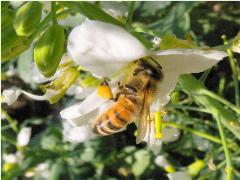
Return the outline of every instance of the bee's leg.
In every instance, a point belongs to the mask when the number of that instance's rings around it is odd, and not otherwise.
[[[118,92],[114,98],[112,99],[115,101],[117,101],[121,94],[121,92]]]

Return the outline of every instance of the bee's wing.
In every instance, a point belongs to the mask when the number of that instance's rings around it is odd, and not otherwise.
[[[147,131],[149,123],[148,121],[149,115],[149,107],[150,103],[148,99],[148,93],[146,88],[145,90],[143,100],[143,102],[140,113],[139,118],[137,124],[137,133],[136,142],[137,144],[141,143],[144,138],[145,138]]]

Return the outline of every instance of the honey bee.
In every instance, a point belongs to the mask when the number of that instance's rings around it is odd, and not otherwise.
[[[156,94],[157,84],[163,77],[161,69],[162,68],[154,59],[150,58],[143,58],[138,60],[133,63],[134,64],[132,69],[125,79],[122,86],[120,84],[115,100],[116,102],[103,113],[97,117],[93,125],[93,131],[99,135],[104,136],[119,132],[121,130],[127,125],[133,122],[136,122],[138,127],[137,133],[137,137],[136,142],[140,143],[145,136],[149,125],[149,121],[150,113],[149,108]]]

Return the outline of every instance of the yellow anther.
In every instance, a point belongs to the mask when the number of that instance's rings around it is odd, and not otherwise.
[[[10,171],[14,166],[14,163],[5,163],[3,167],[3,171],[6,172]]]
[[[187,170],[188,174],[192,175],[190,176],[195,176],[205,167],[205,163],[201,160],[197,160],[192,163],[193,164],[188,165]]]
[[[98,96],[105,99],[112,99],[113,97],[113,95],[111,89],[106,81],[104,81],[104,82],[99,85],[101,86],[98,86]]]
[[[158,139],[162,139],[163,136],[162,131],[162,115],[160,111],[159,111],[155,113],[154,126],[155,124],[155,138]]]
[[[175,170],[173,166],[172,165],[168,165],[164,167],[164,170],[169,173],[171,173],[175,172]]]

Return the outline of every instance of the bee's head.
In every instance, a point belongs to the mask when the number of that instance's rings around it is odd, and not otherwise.
[[[142,73],[146,74],[148,76],[157,80],[160,80],[162,77],[162,70],[161,72],[162,67],[153,59],[151,57],[150,61],[151,59],[155,64],[150,63],[148,60],[142,59],[141,59],[137,61],[138,65],[136,69],[134,71],[133,75],[138,75],[136,74]]]

